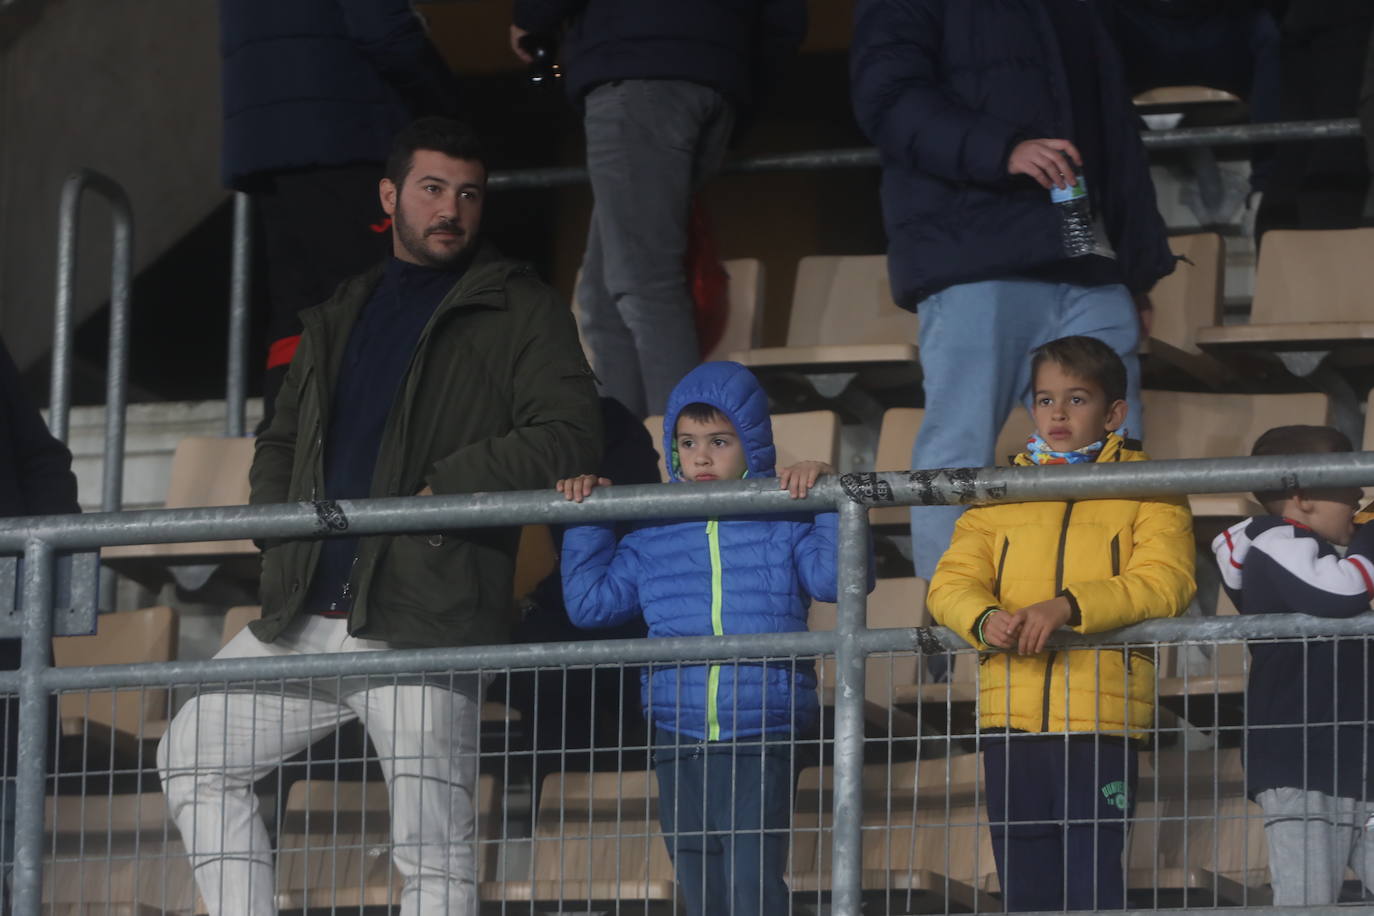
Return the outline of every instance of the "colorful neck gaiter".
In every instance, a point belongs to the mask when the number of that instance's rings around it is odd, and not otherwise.
[[[1091,463],[1095,461],[1105,446],[1105,439],[1090,444],[1074,451],[1062,452],[1052,450],[1046,441],[1038,433],[1031,436],[1027,441],[1027,452],[1032,461],[1039,465]]]

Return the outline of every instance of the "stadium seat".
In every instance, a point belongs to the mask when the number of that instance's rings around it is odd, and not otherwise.
[[[1136,106],[1142,108],[1180,110],[1191,107],[1222,104],[1239,104],[1242,100],[1233,94],[1224,90],[1203,86],[1185,85],[1183,86],[1168,86],[1147,90],[1134,96],[1133,101]]]
[[[248,623],[261,617],[261,605],[231,607],[226,613],[222,629],[221,642],[221,647],[228,644],[230,640],[246,627]]]
[[[892,301],[884,255],[863,256],[810,256],[799,262],[785,346],[736,351],[730,356],[765,378],[783,373],[799,374],[812,378],[829,375],[860,373],[863,388],[878,389],[912,385],[920,378],[917,345],[918,320],[916,314],[900,308]],[[822,394],[832,398],[840,393],[823,386]]]
[[[555,905],[563,911],[649,911],[674,912],[676,895],[675,877],[658,818],[657,781],[653,772],[642,771],[548,774],[543,783],[531,842],[530,879],[483,883],[483,901],[502,904],[510,911],[536,905]]]
[[[1153,459],[1210,458],[1247,456],[1259,435],[1271,427],[1289,424],[1325,424],[1328,418],[1329,397],[1317,392],[1289,394],[1227,394],[1151,391],[1142,392],[1145,411],[1145,449]],[[1189,498],[1194,517],[1243,517],[1258,512],[1259,508],[1248,494],[1197,494]]]
[[[749,258],[725,260],[723,265],[729,278],[729,309],[726,324],[720,339],[708,354],[703,357],[703,361],[713,361],[733,358],[730,354],[736,351],[747,350],[757,347],[761,341],[765,271],[760,260]],[[572,303],[574,314],[580,316],[581,309],[574,292]],[[580,286],[581,275],[579,270],[574,287]]]
[[[105,757],[104,749],[113,748],[119,755],[145,767],[152,762],[146,745],[159,740],[166,729],[170,691],[164,687],[126,688],[115,691],[67,691],[59,697],[59,710],[62,737],[83,746],[83,755],[93,760]],[[160,606],[138,610],[98,615],[96,635],[53,638],[54,657],[57,667],[129,664],[175,660],[178,640],[178,617],[171,607]]]
[[[1157,691],[1161,705],[1197,727],[1204,728],[1235,726],[1243,723],[1243,701],[1247,676],[1248,648],[1242,641],[1212,645],[1208,654],[1192,665],[1192,670],[1170,670],[1176,665],[1179,654],[1176,647],[1162,648]],[[1216,616],[1233,616],[1239,613],[1223,588],[1219,588],[1216,606]]]
[[[545,525],[527,525],[522,528],[516,559],[514,583],[514,596],[518,600],[527,596],[557,567],[558,557],[550,528]]]
[[[1209,388],[1221,388],[1231,381],[1232,373],[1225,365],[1210,355],[1203,353],[1196,343],[1198,327],[1222,324],[1222,290],[1226,256],[1223,238],[1214,232],[1171,237],[1170,243],[1173,253],[1183,257],[1173,273],[1161,279],[1149,293],[1152,309],[1151,335],[1141,350],[1146,357],[1145,368],[1152,378],[1155,368],[1167,368]]]
[[[838,415],[831,411],[819,410],[794,413],[775,414],[772,418],[773,436],[776,449],[776,463],[779,468],[804,460],[822,460],[834,466],[839,462],[839,443],[840,423]],[[660,471],[664,471],[663,436],[663,416],[655,415],[647,418],[644,423],[660,459]]]
[[[982,787],[982,755],[965,754],[862,768],[863,797],[862,886],[868,909],[874,912],[951,912],[996,910],[997,877]],[[833,770],[827,766],[805,768],[799,775],[793,821],[792,864],[789,883],[797,903],[825,905],[831,888]]]
[[[299,780],[290,787],[279,828],[277,861],[278,905],[283,909],[362,910],[362,908],[398,906],[403,882],[393,866],[388,791],[383,782],[337,782],[326,780]],[[480,884],[495,878],[502,822],[500,785],[492,775],[480,775],[474,798],[477,806],[477,878]]]
[[[868,656],[865,696],[865,721],[870,735],[912,736],[918,733],[919,721],[912,713],[894,707],[895,696],[904,692],[909,686],[925,681],[924,657],[914,652]],[[927,581],[914,577],[879,579],[868,599],[867,626],[872,629],[917,627],[931,625],[925,605]],[[836,623],[836,605],[828,602],[813,602],[809,613],[808,628],[813,631],[833,631]],[[835,688],[835,671],[833,657],[817,659],[821,703],[833,709]]]
[[[1369,292],[1374,275],[1374,227],[1344,230],[1270,231],[1263,236],[1249,324],[1205,327],[1198,330],[1198,343],[1203,349],[1218,353],[1240,350],[1330,352],[1367,361],[1374,352],[1374,325],[1369,307]]]
[[[171,578],[184,589],[193,591],[203,586],[215,571],[220,570],[236,580],[256,582],[259,568],[259,550],[250,540],[233,540],[104,547],[101,552],[102,563],[152,589],[158,589]],[[250,494],[248,472],[253,460],[254,440],[249,438],[187,437],[177,445],[172,461],[165,504],[165,508],[186,508],[246,505]]]
[[[42,892],[44,916],[152,916],[165,913],[189,913],[195,910],[196,893],[190,862],[175,825],[169,819],[163,794],[158,792],[136,794],[51,796],[47,797]]]
[[[1268,857],[1260,808],[1246,797],[1239,748],[1190,751],[1173,748],[1142,754],[1137,793],[1137,804],[1128,847],[1128,904],[1147,908],[1162,907],[1234,905],[1268,905]]]

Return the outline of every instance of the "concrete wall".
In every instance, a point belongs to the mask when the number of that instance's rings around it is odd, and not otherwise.
[[[224,195],[217,178],[220,125],[217,3],[208,0],[48,0],[40,16],[0,53],[0,333],[22,368],[50,348],[55,277],[57,206],[62,181],[75,167],[88,166],[109,174],[127,188],[134,206],[136,270],[143,267],[208,214]],[[83,209],[78,297],[79,317],[88,314],[107,298],[109,278],[109,210],[98,198],[89,198]],[[174,346],[222,345],[220,333],[210,342],[168,342]]]

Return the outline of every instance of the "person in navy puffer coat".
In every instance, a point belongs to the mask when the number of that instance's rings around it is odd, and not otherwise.
[[[767,663],[661,666],[644,671],[643,704],[655,728],[654,764],[659,783],[659,814],[689,913],[703,914],[707,903],[731,902],[734,915],[785,912],[789,902],[783,881],[792,793],[792,735],[812,730],[818,715],[815,672],[810,662],[784,660]],[[613,627],[643,616],[651,637],[665,637],[805,631],[811,600],[836,601],[837,515],[829,512],[753,517],[674,519],[645,523],[618,540],[612,523],[572,526],[564,534],[562,561],[565,601],[570,618],[581,627]],[[664,451],[670,482],[699,482],[775,476],[775,454],[767,398],[754,376],[737,363],[713,362],[694,369],[672,390],[664,420]],[[821,462],[803,462],[776,472],[782,487],[800,497],[829,466]],[[559,491],[577,502],[609,480],[587,476],[559,482]]]

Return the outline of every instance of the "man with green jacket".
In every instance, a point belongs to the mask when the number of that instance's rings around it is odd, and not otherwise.
[[[529,268],[503,258],[478,238],[487,170],[473,134],[456,122],[435,118],[417,121],[399,135],[380,188],[382,207],[392,218],[393,255],[385,264],[342,284],[331,300],[301,315],[305,331],[282,388],[272,424],[258,439],[251,475],[253,503],[316,501],[323,515],[338,519],[332,500],[544,488],[561,478],[596,469],[601,439],[599,403],[570,312]],[[198,885],[210,914],[275,914],[275,880],[270,843],[251,789],[255,781],[347,720],[361,719],[378,753],[390,796],[394,862],[403,879],[402,916],[477,913],[473,807],[483,680],[456,674],[439,685],[403,679],[341,679],[290,690],[202,694],[182,707],[158,750],[164,790],[193,862]],[[269,544],[263,556],[262,617],[220,651],[218,658],[490,644],[506,641],[518,529],[479,529],[410,536],[340,537]]]

